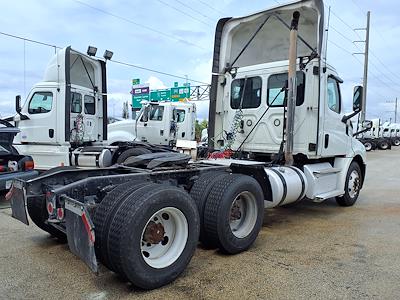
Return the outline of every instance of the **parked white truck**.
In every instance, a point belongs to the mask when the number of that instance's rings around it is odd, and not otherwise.
[[[264,208],[285,205],[307,199],[318,202],[334,197],[340,206],[352,206],[358,198],[363,185],[366,169],[366,154],[364,146],[354,137],[350,119],[362,110],[361,104],[362,87],[355,88],[353,113],[344,114],[340,89],[341,80],[331,66],[326,64],[324,6],[322,0],[303,0],[279,6],[244,17],[221,19],[216,26],[209,118],[209,144],[217,151],[231,155],[231,159],[212,159],[178,165],[176,158],[144,155],[132,159],[123,166],[86,170],[59,170],[25,182],[16,180],[10,193],[13,216],[27,224],[26,202],[30,217],[39,227],[59,238],[67,238],[70,249],[96,271],[100,262],[138,287],[152,289],[165,285],[179,276],[187,266],[196,248],[198,241],[229,254],[245,251],[253,244],[263,224]],[[161,159],[166,163],[162,167],[153,160]]]
[[[389,122],[382,124],[380,119],[371,119],[371,128],[361,134],[357,135],[358,140],[363,143],[367,151],[376,150],[374,149],[386,150],[391,149],[392,145],[400,144],[399,138],[395,137],[392,138],[389,132]]]
[[[382,133],[383,137],[391,139],[390,140],[392,145],[395,146],[400,146],[400,124],[396,123],[386,122],[382,125]]]
[[[144,142],[142,137],[138,142],[133,139],[114,140],[109,147],[107,131],[107,97],[106,60],[95,59],[68,47],[57,52],[47,66],[43,80],[35,85],[31,90],[24,105],[21,107],[19,95],[16,99],[16,109],[17,113],[12,119],[20,130],[14,141],[14,145],[21,154],[32,156],[35,162],[35,167],[40,170],[46,170],[59,166],[106,167],[118,162],[123,163],[127,158],[140,154],[169,150],[168,148]],[[166,117],[168,124],[166,134],[170,134],[171,129],[176,122]],[[163,131],[159,128],[154,128],[151,124],[146,131]],[[145,136],[144,131],[139,129],[140,135]],[[167,144],[173,140],[169,138],[167,142],[158,144]],[[140,123],[144,128],[147,123]],[[186,133],[190,136],[191,132]]]
[[[188,102],[172,102],[162,101],[160,102],[148,102],[142,104],[142,108],[135,120],[125,120],[113,123],[108,125],[108,141],[109,145],[117,145],[121,142],[141,141],[159,145],[175,146],[178,139],[181,140],[195,141],[195,135],[196,107],[194,103]]]

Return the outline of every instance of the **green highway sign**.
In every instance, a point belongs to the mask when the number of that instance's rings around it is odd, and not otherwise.
[[[141,107],[141,101],[149,101],[150,97],[148,96],[150,95],[149,90],[149,85],[141,84],[137,84],[132,86],[132,92],[131,90],[132,98],[132,107],[136,109],[140,109]]]
[[[132,79],[132,85],[134,86],[140,84],[140,79]]]
[[[170,89],[165,89],[163,90],[155,90],[150,92],[150,100],[153,101],[169,101],[170,99],[171,92]]]
[[[190,97],[190,86],[185,86],[183,87],[177,87],[171,88],[171,101],[182,101],[185,99],[189,99]]]

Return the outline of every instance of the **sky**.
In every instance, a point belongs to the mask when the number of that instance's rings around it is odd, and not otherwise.
[[[211,66],[215,26],[220,17],[240,16],[269,8],[285,0],[253,0],[249,1],[231,0],[115,0],[111,1],[99,0],[0,0],[0,32],[19,36],[62,47],[69,46],[84,53],[89,45],[97,47],[100,55],[107,49],[114,52],[113,59],[206,83],[211,82]],[[342,91],[346,111],[351,111],[353,87],[362,82],[364,56],[351,54],[357,52],[363,52],[364,43],[352,43],[365,39],[365,31],[354,31],[353,28],[364,28],[366,23],[366,11],[371,10],[370,58],[367,100],[367,118],[394,119],[395,98],[400,95],[399,50],[400,22],[398,18],[398,0],[325,0],[325,5],[331,9],[328,49],[328,62],[335,67],[343,80]],[[0,34],[0,117],[13,115],[15,94],[25,99],[31,87],[42,79],[47,64],[54,53],[54,48],[23,41]],[[122,103],[130,100],[131,79],[137,78],[150,84],[151,89],[172,87],[175,81],[182,83],[186,80],[108,62],[109,115],[120,117],[122,110]],[[208,101],[197,102],[199,119],[206,119],[208,115]],[[200,84],[192,81],[191,86]]]

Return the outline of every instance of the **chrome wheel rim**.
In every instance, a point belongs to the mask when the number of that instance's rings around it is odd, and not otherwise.
[[[360,189],[360,185],[361,181],[360,182],[360,177],[359,173],[355,170],[353,170],[350,175],[349,177],[348,184],[348,193],[351,198],[355,198],[358,194]]]

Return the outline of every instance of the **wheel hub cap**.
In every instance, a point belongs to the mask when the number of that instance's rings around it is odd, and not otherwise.
[[[163,241],[165,232],[164,226],[160,223],[155,223],[154,221],[150,221],[146,228],[145,232],[144,233],[144,241],[148,243],[155,244],[157,244]]]

